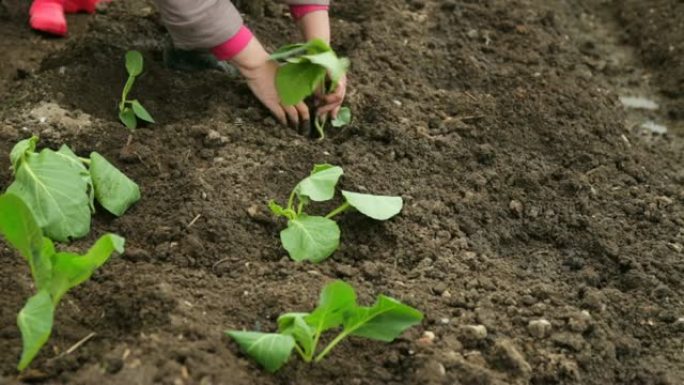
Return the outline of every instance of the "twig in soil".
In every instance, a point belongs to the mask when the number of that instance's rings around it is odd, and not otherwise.
[[[216,271],[214,270],[221,264],[230,260],[232,258],[223,258],[212,265],[212,270],[215,274]]]
[[[92,332],[78,342],[77,342],[64,352],[57,356],[55,359],[57,359],[65,356],[71,354],[92,338],[97,335],[95,332]]]
[[[203,215],[199,214],[198,215],[194,217],[186,227],[186,229],[188,229],[194,225],[201,217]]]

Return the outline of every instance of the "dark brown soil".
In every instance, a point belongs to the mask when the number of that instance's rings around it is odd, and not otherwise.
[[[667,112],[675,119],[684,119],[684,18],[680,15],[684,14],[684,2],[680,0],[659,0],[651,1],[629,0],[623,1],[615,0],[617,14],[620,20],[624,23],[628,42],[638,48],[640,54],[645,62],[655,73],[656,82],[660,85],[662,93],[672,99]]]
[[[36,132],[49,147],[66,142],[83,154],[97,149],[142,185],[143,200],[120,220],[98,213],[90,238],[73,243],[80,250],[105,231],[117,232],[127,238],[127,253],[110,261],[92,280],[69,294],[59,308],[53,337],[25,376],[17,380],[14,368],[22,346],[14,317],[32,291],[25,265],[10,249],[0,245],[0,382],[34,381],[51,384],[584,384],[684,384],[684,263],[682,139],[672,136],[636,137],[624,125],[624,114],[603,71],[585,65],[592,58],[573,27],[582,16],[570,2],[534,0],[350,0],[333,5],[335,46],[354,63],[348,102],[355,113],[355,123],[321,142],[311,141],[275,124],[240,80],[217,71],[182,73],[165,69],[161,63],[164,32],[152,8],[144,2],[115,3],[89,19],[86,33],[73,33],[64,46],[43,52],[40,68],[7,81],[0,93],[13,97],[0,107],[0,188],[10,184],[8,152],[18,139]],[[273,330],[279,313],[312,309],[321,286],[337,277],[351,282],[366,302],[384,292],[424,311],[427,319],[391,345],[352,339],[342,344],[326,361],[313,367],[294,359],[275,376],[258,369],[222,332],[230,328]],[[387,223],[377,223],[349,213],[341,221],[343,241],[341,249],[321,265],[292,263],[278,243],[279,223],[264,209],[269,198],[285,199],[295,182],[321,161],[345,167],[344,187],[404,196],[405,212]],[[147,69],[134,91],[160,123],[137,130],[131,151],[121,151],[128,134],[116,120],[115,105],[125,78],[122,55],[130,47],[144,51]],[[279,8],[270,4],[249,24],[271,48],[295,38],[294,30]],[[31,111],[45,102],[57,103],[72,115],[42,122]],[[528,323],[541,320],[551,323],[548,333],[535,337]],[[92,332],[98,334],[69,355],[61,353]],[[472,339],[469,326],[485,325],[487,337]],[[421,337],[426,330],[436,334],[432,343]]]

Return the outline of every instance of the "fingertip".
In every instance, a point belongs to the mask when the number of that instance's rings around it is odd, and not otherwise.
[[[290,125],[293,128],[297,129],[299,125],[299,117],[298,112],[295,107],[286,107],[286,112],[289,119]]]
[[[342,101],[342,96],[337,94],[329,94],[331,95],[327,95],[323,98],[327,105],[328,104],[334,104],[338,103]]]
[[[273,115],[280,124],[287,125],[287,118],[285,112],[281,110],[280,111],[276,110],[275,110],[271,112]]]
[[[330,106],[328,105],[324,107],[317,110],[317,116],[320,117],[327,114],[333,110],[334,106]]]

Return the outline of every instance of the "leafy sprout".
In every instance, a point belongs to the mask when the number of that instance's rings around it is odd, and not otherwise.
[[[154,119],[137,99],[128,100],[128,95],[132,89],[136,79],[143,72],[143,55],[138,51],[133,50],[127,52],[125,56],[125,64],[128,75],[128,78],[124,87],[119,105],[119,119],[125,126],[131,130],[136,130],[138,123],[138,119],[151,123],[155,123]]]
[[[275,215],[287,218],[287,228],[281,231],[280,238],[283,245],[293,260],[298,261],[308,260],[314,262],[319,262],[330,256],[338,248],[340,240],[340,230],[338,225],[332,218],[352,208],[369,217],[378,220],[386,220],[398,214],[403,206],[403,198],[396,196],[384,196],[342,191],[345,202],[324,216],[314,216],[307,214],[305,210],[311,202],[321,202],[328,201],[334,198],[337,184],[344,171],[341,167],[325,164],[319,164],[314,166],[310,175],[299,182],[291,192],[286,206],[282,206],[274,201],[269,201],[269,208]]]
[[[336,91],[340,81],[350,66],[349,58],[340,58],[328,44],[318,38],[305,43],[286,45],[273,53],[270,58],[281,63],[276,76],[276,88],[284,105],[294,105],[301,102],[319,90],[329,93]],[[333,127],[340,127],[347,124],[351,121],[351,111],[347,108],[343,109],[333,123]],[[321,139],[325,137],[325,118],[314,120],[316,128]],[[326,78],[330,79],[329,86],[326,88]]]
[[[340,343],[350,335],[385,342],[392,342],[406,330],[422,321],[423,316],[421,312],[390,297],[380,295],[372,306],[361,306],[357,304],[355,291],[350,285],[342,281],[335,281],[323,287],[317,308],[309,313],[283,313],[278,319],[278,333],[268,333],[230,330],[225,332],[237,342],[246,353],[269,372],[277,372],[289,359],[294,349],[305,362],[320,362]],[[334,329],[340,329],[340,333],[322,349],[317,349],[323,333]]]
[[[34,136],[16,143],[10,154],[11,162],[15,181],[8,187],[7,192],[19,196],[31,210],[39,227],[52,239],[59,241],[66,241],[70,238],[78,238],[86,235],[90,231],[91,216],[95,209],[96,200],[108,211],[117,216],[123,215],[127,209],[140,199],[140,191],[137,185],[97,152],[90,153],[90,158],[80,158],[65,144],[57,151],[46,149],[36,152],[38,137]]]
[[[124,239],[114,234],[103,235],[84,256],[69,252],[58,252],[49,238],[45,238],[31,211],[21,198],[12,194],[2,194],[0,198],[0,233],[9,245],[14,247],[29,265],[35,286],[36,292],[26,303],[17,316],[17,323],[22,335],[23,347],[21,358],[17,368],[22,371],[31,363],[50,336],[54,320],[54,312],[63,296],[71,289],[88,280],[97,268],[103,265],[114,252],[122,253],[124,249]]]

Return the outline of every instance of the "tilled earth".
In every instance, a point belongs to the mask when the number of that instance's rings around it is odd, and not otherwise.
[[[29,371],[18,378],[14,368],[22,348],[15,316],[33,289],[24,262],[4,245],[0,246],[0,383],[93,384],[311,384],[684,384],[684,231],[682,138],[669,134],[645,134],[628,127],[614,85],[626,68],[614,68],[579,31],[589,15],[619,25],[621,38],[642,53],[659,29],[648,29],[629,15],[645,13],[639,1],[489,0],[354,0],[333,2],[334,46],[353,61],[348,102],[355,114],[354,124],[315,142],[275,124],[240,79],[220,71],[178,72],[163,67],[163,48],[167,38],[152,5],[140,0],[112,3],[95,15],[70,17],[77,26],[67,40],[52,40],[26,32],[20,1],[5,1],[0,9],[0,30],[6,32],[0,45],[9,59],[0,72],[0,189],[11,183],[8,154],[15,141],[35,133],[52,148],[66,142],[79,153],[102,152],[142,186],[143,199],[121,219],[98,213],[90,237],[67,246],[81,251],[101,233],[113,231],[127,238],[127,252],[108,263],[89,282],[70,293],[59,307],[53,336]],[[351,338],[315,367],[294,359],[274,376],[262,371],[222,334],[226,328],[273,330],[279,313],[312,309],[322,286],[334,278],[351,282],[366,303],[383,292],[424,311],[426,320],[389,345]],[[279,244],[278,233],[284,224],[270,216],[265,206],[269,199],[285,200],[292,186],[322,161],[344,167],[344,188],[405,197],[404,213],[384,224],[350,213],[342,218],[343,245],[329,260],[317,265],[291,262]],[[145,53],[146,70],[133,91],[159,122],[135,132],[131,146],[124,147],[129,133],[116,121],[116,103],[125,78],[122,55],[133,47]],[[295,31],[282,6],[269,2],[245,17],[260,39],[271,48],[296,39]],[[673,34],[663,55],[675,65],[659,66],[644,52],[638,69],[651,72],[662,97],[671,98],[667,118],[680,119],[668,75],[681,72],[683,34]],[[655,12],[648,23],[682,26],[684,12]],[[69,355],[63,352],[91,333],[97,334]],[[682,1],[653,1],[675,9]]]

